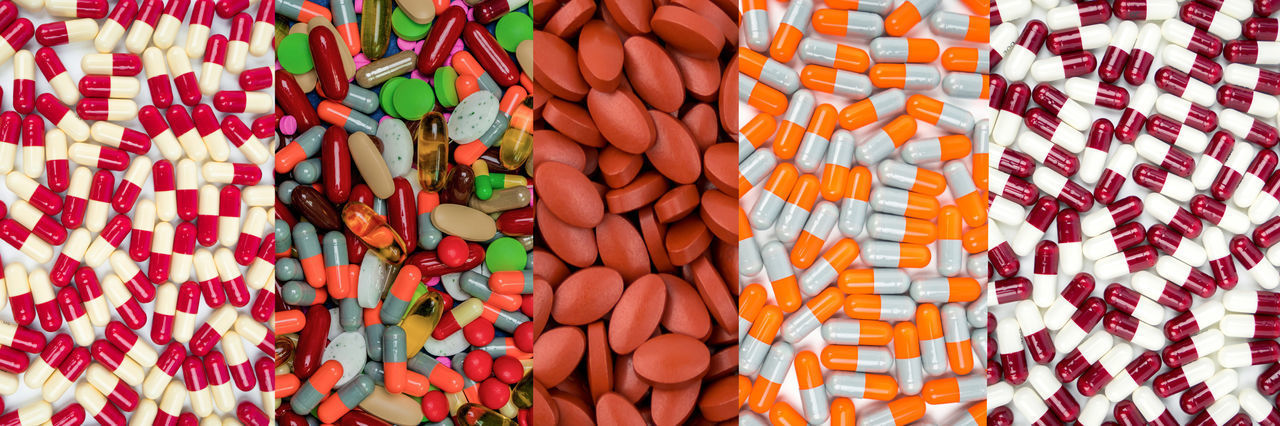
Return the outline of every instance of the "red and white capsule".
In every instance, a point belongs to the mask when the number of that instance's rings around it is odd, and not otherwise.
[[[178,217],[185,221],[193,221],[197,218],[200,201],[199,188],[197,182],[198,169],[194,160],[188,158],[180,160],[176,163],[176,178],[175,183]]]
[[[76,272],[75,281],[80,298],[83,302],[91,323],[95,327],[104,327],[110,320],[110,315],[106,301],[95,271],[87,267],[82,267]]]
[[[35,61],[37,66],[50,85],[58,99],[65,105],[72,105],[81,99],[75,83],[56,52],[52,48],[44,47],[35,52]]]
[[[174,240],[175,234],[173,225],[167,222],[160,222],[155,224],[150,246],[150,251],[148,257],[150,260],[148,272],[148,276],[152,282],[158,284],[166,282],[169,278],[172,259],[172,241]]]
[[[86,347],[92,343],[95,337],[93,327],[88,318],[83,304],[77,292],[74,288],[68,287],[59,291],[57,295],[58,307],[67,323],[72,336],[75,340],[77,345]]]
[[[192,261],[196,243],[195,236],[196,230],[195,226],[188,222],[182,222],[175,229],[175,237],[173,241],[172,260],[170,267],[170,279],[174,282],[185,282],[191,277],[192,271]]]
[[[52,260],[53,252],[51,246],[31,231],[12,219],[0,220],[0,239],[6,242],[16,249],[37,262],[46,263]]]
[[[186,349],[181,344],[172,343],[167,346],[158,359],[157,363],[149,370],[142,386],[143,396],[149,400],[159,398],[176,375],[187,357]]]
[[[205,54],[199,81],[199,86],[203,95],[208,96],[213,96],[218,91],[226,57],[227,41],[226,36],[218,34],[208,38],[208,45]]]
[[[28,275],[28,282],[31,289],[31,293],[42,328],[47,331],[52,332],[59,330],[62,324],[62,319],[55,298],[55,294],[47,272],[42,268],[35,268]]]
[[[89,126],[66,106],[61,103],[54,95],[46,93],[40,95],[36,100],[36,109],[43,116],[64,132],[76,142],[83,142],[89,139],[90,133]]]
[[[223,333],[230,330],[236,319],[236,313],[233,307],[224,305],[213,312],[208,319],[204,322],[196,333],[192,338],[190,345],[192,353],[197,356],[202,356],[208,353],[212,348],[221,338]],[[247,338],[252,338],[252,336],[244,336]],[[241,332],[242,335],[246,334]]]
[[[189,62],[186,52],[181,47],[173,47],[166,50],[165,57],[174,83],[179,96],[183,104],[190,106],[198,105],[202,96],[199,81]]]
[[[95,268],[106,262],[108,258],[119,246],[131,229],[131,219],[125,215],[118,215],[113,217],[100,234],[95,238],[86,251],[83,263],[91,268]]]
[[[204,55],[210,36],[210,28],[213,22],[214,2],[211,0],[196,0],[191,12],[190,20],[186,26],[187,32],[187,36],[184,47],[189,57],[193,59]]]
[[[148,199],[145,199],[138,202],[134,216],[131,232],[130,231],[129,257],[136,262],[141,262],[145,261],[149,258],[154,233],[155,223],[155,203]]]
[[[134,329],[139,329],[146,324],[146,318],[145,313],[138,301],[132,298],[122,282],[116,275],[108,275],[102,280],[101,284],[104,295],[110,304],[114,307],[121,318],[128,326]],[[106,343],[106,341],[98,341],[102,343]]]
[[[86,372],[85,377],[88,383],[105,396],[107,400],[121,409],[132,413],[139,404],[139,395],[134,389],[100,364],[91,364]]]
[[[47,401],[57,401],[74,384],[88,367],[91,362],[89,351],[83,347],[78,347],[73,349],[44,383],[42,389],[42,396]]]

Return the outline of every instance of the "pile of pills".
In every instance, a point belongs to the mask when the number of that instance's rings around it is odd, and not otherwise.
[[[1280,180],[1276,154],[1280,83],[1275,53],[1278,3],[1262,1],[1095,0],[1069,4],[1052,1],[1012,0],[992,3],[991,59],[995,72],[990,107],[999,110],[991,128],[990,197],[991,324],[995,344],[988,347],[989,408],[992,424],[1198,424],[1280,424],[1275,401],[1280,382],[1280,273],[1279,218]]]
[[[282,425],[529,424],[533,399],[534,284],[530,262],[534,211],[529,177],[532,142],[532,19],[524,1],[282,0],[278,7],[276,41],[280,66],[274,74],[281,134],[288,143],[276,155],[277,190],[274,252],[281,303],[275,307],[276,397],[282,399],[274,421]]]
[[[745,47],[739,50],[739,98],[744,111],[739,138],[740,202],[739,266],[745,281],[739,305],[739,421],[746,425],[903,425],[920,421],[959,425],[985,424],[985,388],[979,367],[985,351],[986,304],[980,299],[986,275],[986,206],[983,199],[988,125],[982,105],[989,94],[987,58],[988,12],[986,2],[890,1],[828,1],[819,9],[812,0],[794,0],[788,3],[743,1]]]
[[[733,423],[738,411],[733,371],[739,360],[735,334],[742,331],[736,315],[737,279],[734,198],[738,190],[729,138],[736,134],[737,105],[732,83],[737,67],[734,61],[738,37],[735,2],[723,0],[674,0],[667,2],[623,0],[533,1],[537,45],[535,107],[539,118],[535,132],[534,171],[539,237],[533,254],[537,367],[534,371],[534,425],[660,425]]]
[[[213,0],[74,1],[2,0],[0,10],[0,64],[13,71],[0,115],[0,174],[5,174],[0,232],[5,257],[0,298],[0,345],[0,394],[5,395],[0,424],[209,425],[232,424],[267,426],[273,409],[272,336],[266,325],[275,302],[270,244],[261,244],[272,204],[273,184],[260,167],[269,160],[276,117],[270,115],[270,81],[260,77],[270,73],[272,2]]]

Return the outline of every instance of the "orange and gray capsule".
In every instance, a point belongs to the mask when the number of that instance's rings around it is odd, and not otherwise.
[[[931,64],[905,64],[881,63],[873,66],[869,69],[868,74],[873,85],[878,88],[897,88],[907,90],[925,91],[933,89],[940,84],[941,76],[936,67]]]
[[[787,204],[786,200],[799,178],[799,174],[795,167],[789,163],[781,163],[772,169],[772,173],[766,182],[763,191],[748,216],[753,228],[764,230],[774,224],[783,207]]]
[[[914,316],[916,309],[916,303],[906,295],[850,295],[845,298],[844,304],[845,314],[851,318],[856,319],[887,321],[908,321]]]
[[[893,8],[893,1],[889,0],[828,0],[824,3],[829,7],[835,9],[852,10],[872,13],[883,16],[889,13]]]
[[[916,309],[916,322],[918,330],[923,368],[928,375],[939,375],[945,372],[948,364],[946,348],[944,337],[944,330],[942,326],[941,314],[937,306],[929,303],[923,303]]]
[[[770,346],[773,342],[782,323],[784,314],[779,307],[772,305],[766,305],[761,309],[748,333],[747,338],[742,341],[739,350],[739,374],[755,374],[764,361]]]
[[[916,134],[917,127],[915,119],[907,115],[902,115],[886,124],[855,149],[855,155],[858,161],[863,164],[876,164],[888,157],[899,147]]]
[[[870,399],[885,401],[891,400],[897,396],[899,392],[897,381],[891,376],[879,374],[870,374],[854,372],[832,372],[828,375],[826,386],[828,393],[833,396]]]
[[[894,325],[893,331],[894,335],[893,343],[896,366],[897,378],[900,390],[903,394],[912,395],[918,394],[923,386],[923,373],[918,334],[915,324],[908,322],[901,322]]]
[[[742,15],[742,25],[746,35],[745,40],[747,46],[753,50],[763,52],[767,50],[769,46],[771,34],[769,30],[769,26],[766,0],[742,0],[742,6],[743,10]]]
[[[823,340],[828,344],[843,345],[888,345],[892,339],[892,328],[889,323],[875,320],[831,319],[821,326],[820,333]]]
[[[819,9],[812,17],[813,29],[819,33],[840,37],[851,38],[872,39],[884,34],[884,21],[882,17],[872,13],[831,9]]]
[[[803,136],[806,131],[806,126],[810,121],[814,113],[816,102],[812,93],[804,89],[799,89],[792,97],[785,113],[778,124],[777,133],[773,143],[773,152],[779,158],[785,160],[790,159],[795,156]]]
[[[804,173],[814,173],[818,171],[836,126],[837,111],[833,105],[824,103],[818,106],[815,110],[796,154],[795,161],[797,168]]]
[[[855,142],[851,132],[842,129],[833,133],[823,160],[822,175],[820,180],[822,197],[828,201],[837,202],[841,200],[844,194],[849,172],[854,160]]]
[[[883,409],[860,415],[859,426],[901,426],[910,424],[924,417],[926,409],[924,400],[918,396],[909,396],[890,402]]]
[[[950,72],[942,79],[942,90],[949,96],[958,98],[975,99],[989,99],[990,95],[990,76],[986,74],[982,74],[963,72]]]
[[[759,375],[754,383],[750,399],[748,401],[749,407],[754,411],[762,413],[774,404],[777,394],[785,380],[795,355],[795,349],[787,342],[777,342],[770,347],[759,370]]]
[[[873,90],[871,81],[865,74],[814,65],[807,65],[801,70],[800,81],[806,88],[857,100],[867,98]]]
[[[745,276],[750,276],[758,273],[763,269],[763,264],[759,247],[753,236],[753,231],[745,213],[740,206],[738,222],[739,226],[738,230],[739,240],[738,246],[739,254],[739,264],[740,272]]]
[[[818,328],[843,306],[844,294],[836,288],[830,287],[808,301],[804,307],[787,318],[783,323],[781,333],[784,340],[793,343],[801,341]]]
[[[939,204],[936,198],[895,188],[881,187],[873,191],[868,202],[873,211],[927,220],[933,220],[936,216],[939,209]]]
[[[958,207],[951,205],[940,208],[938,223],[937,269],[939,274],[946,277],[954,277],[959,273],[964,265],[965,259],[963,244],[961,240],[962,230],[962,218]]]
[[[793,312],[800,308],[802,297],[792,266],[787,257],[786,248],[777,240],[766,243],[762,248],[762,256],[765,269],[779,307],[786,312]]]
[[[821,351],[821,360],[824,367],[833,370],[854,371],[868,373],[886,373],[893,367],[894,357],[886,347],[860,346],[828,345]]]
[[[822,257],[811,267],[805,270],[799,281],[802,293],[808,295],[817,294],[837,279],[839,272],[846,268],[858,257],[859,251],[858,243],[851,239],[843,239],[824,253]]]
[[[975,122],[972,114],[960,107],[943,102],[924,95],[914,95],[907,99],[905,110],[907,114],[917,119],[939,127],[944,130],[955,133],[968,134],[973,128]]]
[[[980,144],[964,135],[948,135],[943,137],[913,140],[903,145],[900,153],[903,160],[907,163],[916,165],[936,161],[948,161],[963,158],[970,154],[972,149],[980,147],[986,149],[985,134],[982,139],[984,143]],[[987,164],[984,162],[976,164]]]
[[[817,177],[811,174],[804,174],[796,182],[776,221],[775,229],[778,239],[785,243],[793,243],[798,237],[804,226],[819,195],[819,183]]]
[[[917,244],[892,242],[888,241],[872,240],[863,245],[862,259],[869,265],[875,267],[920,268],[927,266],[931,259],[931,253],[928,246]]]
[[[983,287],[976,279],[967,277],[934,277],[914,280],[909,291],[910,296],[919,303],[941,303],[970,302],[976,300],[981,294]]]
[[[987,220],[986,207],[984,197],[980,191],[978,191],[973,179],[963,163],[959,161],[951,161],[944,166],[943,173],[947,180],[950,191],[955,200],[956,204],[959,208],[966,223],[971,227],[977,227],[985,224]]]
[[[877,174],[883,184],[889,186],[935,197],[942,194],[946,188],[946,180],[941,173],[892,160],[885,160],[877,166]]]
[[[838,287],[847,294],[903,294],[908,291],[911,280],[908,274],[900,269],[881,268],[873,269],[848,269],[841,272],[838,279]]]
[[[905,109],[906,95],[902,90],[894,89],[888,89],[875,94],[866,99],[854,103],[842,109],[839,118],[841,126],[848,130],[855,130],[882,119],[901,113]]]
[[[941,312],[944,340],[951,370],[958,375],[967,375],[972,371],[974,364],[972,350],[972,343],[970,339],[970,332],[963,307],[956,304],[942,305]]]
[[[952,39],[982,43],[989,43],[990,19],[984,16],[977,16],[945,11],[938,11],[929,17],[929,26],[933,34]]]
[[[742,289],[739,302],[739,339],[740,341],[746,337],[748,331],[756,318],[767,302],[768,297],[767,292],[763,286],[759,284],[752,284]]]
[[[739,161],[740,163],[747,159],[750,155],[773,136],[777,127],[777,123],[774,117],[766,113],[759,113],[740,129],[738,141],[739,149]]]
[[[790,62],[794,55],[798,45],[805,34],[806,24],[813,15],[814,4],[813,0],[798,0],[790,2],[774,35],[770,49],[770,56],[782,63]]]
[[[944,70],[956,72],[969,72],[985,74],[990,72],[991,67],[990,62],[990,55],[991,49],[983,48],[961,47],[950,47],[943,51],[941,57],[941,63]]]
[[[746,99],[749,105],[763,112],[775,115],[780,115],[787,109],[788,101],[786,95],[777,90],[760,83],[760,82],[744,74],[739,73],[739,82],[738,99]]]
[[[796,240],[791,252],[790,258],[793,265],[798,268],[805,269],[812,266],[822,252],[822,248],[826,243],[826,237],[835,226],[838,219],[839,211],[834,204],[826,201],[821,201],[815,207],[799,236]],[[822,288],[818,287],[811,294],[815,293]]]
[[[939,46],[937,42],[931,39],[923,38],[879,37],[870,42],[870,56],[877,63],[929,63],[937,59],[939,55]]]
[[[739,197],[743,196],[771,174],[775,169],[778,162],[777,158],[771,150],[756,150],[744,160],[740,162],[739,169]]]
[[[830,404],[825,387],[821,368],[817,357],[812,351],[803,351],[798,353],[794,361],[802,405],[805,414],[805,418],[809,424],[819,424],[825,422],[830,417]]]
[[[884,25],[887,33],[892,36],[901,36],[907,33],[925,17],[930,16],[939,4],[939,0],[907,0],[900,5],[887,16],[884,21]]]
[[[859,73],[865,73],[871,64],[867,52],[859,48],[819,39],[812,37],[806,37],[800,44],[797,53],[803,63]]]
[[[738,62],[740,72],[744,73],[771,87],[789,95],[795,92],[800,87],[800,80],[795,70],[783,63],[744,47],[739,48]]]
[[[863,166],[856,166],[850,169],[845,189],[844,197],[841,203],[840,216],[837,224],[842,234],[846,237],[851,238],[855,237],[862,232],[869,205],[872,179],[869,169]]]
[[[918,219],[909,218],[901,216],[877,213],[872,215],[868,218],[867,227],[870,236],[878,240],[891,241],[914,244],[931,244],[936,238],[936,226],[929,221]]]

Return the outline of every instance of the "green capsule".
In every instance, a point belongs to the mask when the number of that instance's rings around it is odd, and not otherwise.
[[[380,362],[382,359],[382,337],[385,327],[382,323],[376,323],[365,326],[366,346],[369,359]]]
[[[300,262],[296,259],[288,257],[277,259],[276,264],[276,281],[285,282],[304,279],[304,276]]]
[[[360,26],[361,30],[361,50],[369,60],[374,61],[382,58],[388,49],[391,39],[391,31],[392,0],[366,0],[363,4]]]
[[[527,374],[512,387],[511,400],[517,408],[531,408],[533,403],[533,389],[532,385],[533,381],[533,374]]]
[[[291,231],[292,231],[287,222],[282,219],[276,219],[275,224],[274,233],[276,242],[275,247],[277,253],[286,253],[292,249],[292,240]]]
[[[292,174],[296,182],[301,185],[310,185],[319,181],[321,176],[321,158],[313,158],[299,163],[293,169]]]

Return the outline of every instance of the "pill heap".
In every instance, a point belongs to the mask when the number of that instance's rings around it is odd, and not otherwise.
[[[259,166],[269,161],[275,118],[270,113],[270,71],[272,2],[260,2],[255,13],[248,1],[134,1],[0,0],[0,64],[12,64],[12,83],[4,86],[10,99],[0,117],[0,173],[4,173],[4,203],[0,203],[0,240],[5,241],[0,306],[9,305],[0,322],[0,393],[11,410],[0,417],[3,425],[78,425],[86,422],[113,425],[235,424],[268,425],[272,401],[271,332],[262,324],[269,319],[275,293],[268,285],[274,262],[262,243],[274,188]]]
[[[745,112],[739,138],[740,201],[739,266],[748,283],[740,298],[739,422],[747,425],[856,424],[863,425],[903,425],[923,420],[948,424],[985,424],[985,388],[974,358],[985,351],[986,304],[980,300],[986,273],[986,206],[978,188],[986,188],[984,168],[988,130],[984,107],[988,93],[987,2],[889,1],[825,1],[826,9],[816,9],[812,0],[794,0],[784,5],[743,2],[746,46],[739,51],[739,99]]]
[[[281,303],[276,306],[276,397],[284,399],[275,413],[278,425],[300,426],[318,423],[345,425],[479,424],[502,425],[527,424],[532,401],[533,283],[528,252],[532,249],[533,217],[527,164],[532,148],[531,58],[533,22],[524,1],[362,1],[282,0],[277,18],[278,69],[274,72],[281,134],[288,142],[275,156],[278,185],[275,249]]]
[[[732,371],[737,364],[735,301],[737,293],[734,198],[737,191],[730,143],[720,142],[736,135],[737,108],[732,85],[737,30],[735,2],[724,0],[675,0],[668,2],[617,0],[533,1],[537,45],[535,107],[539,118],[535,132],[534,171],[539,239],[533,252],[537,367],[534,371],[534,425],[659,425],[732,423],[737,413]]]
[[[997,343],[988,347],[989,408],[992,424],[1199,424],[1280,424],[1275,402],[1280,385],[1280,292],[1280,246],[1276,246],[1280,185],[1276,148],[1280,58],[1275,55],[1278,2],[1262,1],[1093,0],[1070,4],[1040,0],[992,2],[991,58],[995,71],[990,105],[999,111],[991,129],[990,259],[993,269],[990,328]]]

